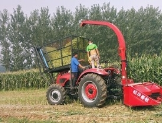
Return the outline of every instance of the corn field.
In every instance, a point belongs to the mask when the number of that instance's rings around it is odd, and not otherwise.
[[[139,57],[137,55],[133,58],[127,58],[129,59],[128,63],[127,74],[128,72],[128,77],[134,79],[135,82],[141,82],[148,81],[155,82],[161,85],[162,85],[162,56],[157,56],[156,54],[154,55],[143,55]]]
[[[27,88],[34,89],[44,88],[48,85],[47,84],[42,77],[41,77],[39,72],[35,70],[29,70],[31,71],[27,71],[11,72],[13,73],[7,72],[9,73],[4,73],[0,74],[0,90],[10,90],[29,89]]]
[[[162,85],[162,56],[153,55],[155,56],[147,55],[143,55],[140,57],[137,56],[133,58],[128,57],[128,61],[127,70],[128,78],[130,78],[134,79],[135,82],[141,82],[150,81],[158,83],[158,84]],[[33,89],[45,88],[49,85],[45,81],[40,75],[39,71],[37,70],[32,70],[28,71],[24,71],[3,73],[0,74],[0,90],[15,90],[30,89],[28,88]]]

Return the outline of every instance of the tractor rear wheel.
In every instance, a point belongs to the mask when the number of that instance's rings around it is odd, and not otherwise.
[[[50,105],[56,105],[63,104],[65,100],[65,89],[61,86],[57,84],[51,84],[53,85],[49,86],[48,91],[47,89],[46,96],[47,100]]]
[[[78,91],[78,95],[81,102],[84,106],[89,107],[100,107],[104,105],[102,104],[104,104],[107,97],[107,87],[104,80],[103,81],[102,77],[96,74],[88,74],[84,76],[81,80],[79,84]]]

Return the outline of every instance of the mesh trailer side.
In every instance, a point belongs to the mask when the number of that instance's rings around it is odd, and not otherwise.
[[[80,37],[69,37],[62,40],[59,40],[51,43],[43,47],[42,48],[43,53],[48,65],[50,69],[58,69],[66,66],[70,66],[70,62],[72,57],[72,52],[74,51],[78,52],[79,59],[85,59],[87,61],[86,63],[87,65],[88,60],[86,53],[86,48],[88,41],[87,39]],[[85,62],[83,63],[84,65],[85,63]]]

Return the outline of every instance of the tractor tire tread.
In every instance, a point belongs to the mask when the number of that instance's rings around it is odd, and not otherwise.
[[[57,84],[54,84],[50,85],[46,93],[46,98],[49,104],[52,105],[61,105],[65,103],[66,93],[65,89],[61,86]],[[62,97],[60,103],[56,104],[58,103],[55,104],[51,101],[49,99],[48,94],[51,89],[54,89],[52,88],[57,88],[61,93]]]
[[[98,82],[101,93],[102,94],[98,96],[100,97],[96,97],[98,98],[98,102],[94,105],[90,105],[90,106],[89,105],[87,106],[86,103],[85,105],[83,101],[81,101],[82,104],[86,106],[89,107],[95,107],[93,106],[99,107],[103,106],[106,100],[107,96],[107,87],[104,80],[103,81],[102,77],[96,74],[90,73],[92,74],[88,74],[84,76],[81,80],[82,83],[84,83],[82,81],[86,80],[87,78],[91,78],[95,81]],[[79,90],[79,87],[78,88]]]

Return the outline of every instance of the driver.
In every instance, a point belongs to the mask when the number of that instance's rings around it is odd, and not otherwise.
[[[85,67],[80,64],[79,61],[84,61],[84,59],[78,60],[77,57],[78,59],[78,54],[79,53],[75,52],[74,51],[73,56],[71,60],[71,67],[72,81],[72,86],[75,87],[75,84],[77,80],[79,73],[79,68],[77,67],[83,68],[81,69],[85,69]]]

